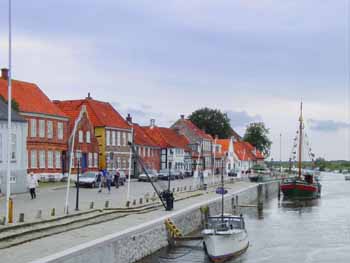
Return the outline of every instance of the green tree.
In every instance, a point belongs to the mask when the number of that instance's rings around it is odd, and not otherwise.
[[[14,99],[12,99],[11,102],[11,106],[13,110],[18,111],[19,111],[19,103]],[[1,95],[0,94],[0,99],[2,99],[7,105],[7,100]]]
[[[315,166],[319,168],[321,170],[319,171],[324,171],[327,165],[327,163],[325,159],[321,157],[317,157],[319,158],[316,158],[315,162]]]
[[[217,134],[219,138],[227,138],[231,136],[231,131],[230,120],[226,114],[217,109],[211,109],[206,107],[197,110],[192,113],[189,118],[198,128],[206,130],[205,132],[215,137]]]
[[[257,123],[252,123],[248,125],[243,139],[244,141],[248,142],[254,146],[258,150],[263,153],[266,158],[270,155],[270,151],[272,142],[271,141],[268,137],[269,131],[270,130],[264,126],[266,125],[262,122],[255,122]]]

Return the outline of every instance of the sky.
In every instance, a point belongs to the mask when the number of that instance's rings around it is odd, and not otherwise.
[[[135,1],[95,0],[29,0],[23,1],[13,0],[13,78],[36,83],[52,99],[77,99],[86,97],[89,91],[94,99],[111,102],[121,114],[131,113],[135,122],[146,124],[154,117],[158,126],[169,126],[183,114],[187,116],[193,111],[202,107],[217,108],[229,115],[233,128],[243,135],[246,127],[250,122],[263,121],[270,130],[270,137],[273,142],[271,157],[278,161],[280,154],[280,134],[282,134],[282,160],[289,158],[296,130],[298,126],[299,104],[303,99],[306,130],[315,155],[330,159],[350,159],[349,29],[350,0],[214,0],[139,0]],[[0,0],[0,67],[6,67],[8,63],[7,1]]]

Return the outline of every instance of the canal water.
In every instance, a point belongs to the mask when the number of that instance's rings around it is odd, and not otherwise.
[[[314,262],[321,263],[350,263],[350,181],[345,181],[343,175],[326,173],[322,176],[322,198],[316,201],[308,202],[294,203],[279,201],[275,198],[265,203],[263,214],[259,216],[255,209],[249,208],[244,210],[245,219],[251,245],[245,254],[228,262],[232,263],[310,263]],[[204,253],[201,242],[193,241],[180,246],[172,248],[166,248],[140,262],[145,263],[184,263],[191,262],[206,263],[210,262]]]

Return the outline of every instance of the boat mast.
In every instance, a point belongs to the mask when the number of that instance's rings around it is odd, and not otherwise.
[[[301,101],[300,111],[299,124],[299,151],[298,170],[298,174],[299,178],[301,178],[302,168],[302,153],[303,135],[303,122],[302,107],[303,105]]]

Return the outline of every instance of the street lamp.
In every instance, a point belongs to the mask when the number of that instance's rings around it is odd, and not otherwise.
[[[81,157],[80,154],[78,159],[77,166],[77,173],[76,190],[76,206],[75,210],[78,211],[79,209],[79,185],[80,187],[79,180],[80,176],[79,173],[80,175],[80,169]]]
[[[171,173],[172,163],[174,159],[173,153],[174,155],[174,153],[172,149],[170,149],[169,153],[171,154],[168,157],[168,190],[170,194],[170,189]]]

